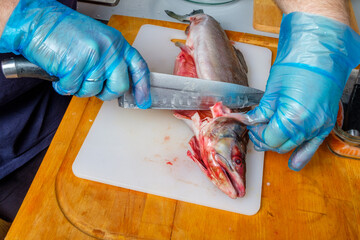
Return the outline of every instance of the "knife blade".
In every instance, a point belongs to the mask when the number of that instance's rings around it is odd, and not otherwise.
[[[151,72],[150,77],[152,104],[151,108],[156,109],[189,110],[207,110],[217,102],[221,101],[225,105],[231,109],[236,109],[250,106],[257,105],[263,95],[263,91],[256,89],[236,84],[188,77],[173,75],[161,73]],[[119,106],[125,108],[137,108],[131,89],[119,98]]]
[[[195,78],[179,76],[161,73],[150,72],[150,88],[152,100],[152,109],[190,110],[207,110],[217,102],[221,101],[225,105],[231,109],[236,109],[250,106],[257,105],[263,95],[263,91],[256,89],[236,84],[222,82]],[[33,77],[51,81],[55,81],[59,80],[55,76],[51,76],[38,66],[21,57],[16,57],[1,61],[1,67],[6,78]],[[129,90],[122,96],[118,98],[119,106],[125,108],[137,108],[131,86]]]

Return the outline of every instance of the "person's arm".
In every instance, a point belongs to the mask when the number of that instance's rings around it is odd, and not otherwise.
[[[51,75],[58,77],[59,81],[53,82],[54,89],[59,93],[65,95],[75,95],[81,97],[96,96],[103,100],[110,100],[115,99],[124,94],[129,88],[131,79],[134,97],[139,108],[149,108],[151,104],[150,85],[150,74],[146,63],[138,51],[128,43],[119,31],[80,13],[54,0],[20,0],[16,6],[16,0],[1,0],[0,8],[5,13],[2,20],[3,30],[0,40],[0,53],[10,53],[21,54],[31,62],[38,65]]]
[[[244,115],[240,113],[237,117],[249,125],[249,137],[253,142],[256,149],[265,151],[269,150],[284,153],[296,148],[289,160],[288,164],[290,168],[297,171],[303,168],[310,160],[317,149],[334,127],[341,97],[344,87],[352,69],[360,63],[360,36],[349,27],[349,18],[345,0],[275,0],[284,13],[280,29],[278,48],[276,59],[271,69],[265,92],[258,107]]]
[[[336,20],[345,24],[349,25],[349,12],[348,5],[346,0],[274,0],[283,13],[287,14],[293,12],[303,12],[320,15],[326,17]]]
[[[4,0],[0,1],[0,38],[2,34],[2,33],[9,18],[11,14],[15,8],[19,1],[20,0]]]

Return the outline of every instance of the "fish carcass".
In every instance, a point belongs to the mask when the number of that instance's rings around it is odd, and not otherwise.
[[[211,111],[177,111],[173,114],[180,119],[187,119],[192,121],[191,125],[195,134],[189,143],[192,150],[187,153],[190,158],[198,164],[201,169],[212,182],[221,190],[232,198],[242,197],[245,195],[246,177],[245,179],[246,167],[245,158],[248,139],[247,128],[242,122],[226,115],[230,113],[230,110],[220,102],[211,107]],[[248,86],[247,77],[247,67],[242,53],[233,46],[218,22],[211,16],[204,14],[202,10],[196,10],[189,14],[182,16],[176,14],[170,11],[165,11],[168,15],[181,21],[190,23],[186,30],[187,37],[186,44],[178,42],[175,44],[182,49],[176,59],[174,70],[174,74],[183,76],[196,77],[211,80],[228,82]]]

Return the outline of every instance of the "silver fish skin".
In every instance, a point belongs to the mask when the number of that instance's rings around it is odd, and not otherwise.
[[[186,45],[183,45],[182,48],[187,48],[187,51],[193,56],[195,63],[198,77],[205,79],[233,83],[248,86],[247,75],[248,69],[242,53],[233,47],[226,34],[219,23],[212,17],[203,13],[199,10],[196,10],[189,14],[181,16],[170,11],[166,11],[168,15],[190,23],[186,31],[187,35]]]

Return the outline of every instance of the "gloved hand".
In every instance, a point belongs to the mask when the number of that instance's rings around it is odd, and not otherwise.
[[[339,103],[345,84],[352,69],[360,63],[360,37],[346,25],[331,19],[316,15],[297,12],[284,16],[282,21],[279,39],[277,58],[271,70],[264,95],[258,107],[244,115],[236,116],[252,126],[248,126],[250,138],[258,150],[269,150],[284,153],[297,147],[291,156],[288,164],[291,169],[297,171],[303,168],[309,161],[319,146],[334,127],[338,110]]]
[[[149,71],[146,63],[136,49],[132,48],[118,31],[97,21],[79,13],[53,0],[34,1],[30,0],[21,0],[8,21],[0,40],[0,52],[12,52],[16,54],[21,54],[30,61],[40,66],[50,74],[59,77],[59,81],[53,83],[53,87],[58,93],[66,95],[73,94],[80,97],[96,96],[103,100],[110,100],[118,97],[129,89],[129,72],[132,80],[134,93],[137,104],[140,108],[148,108],[151,104]]]

